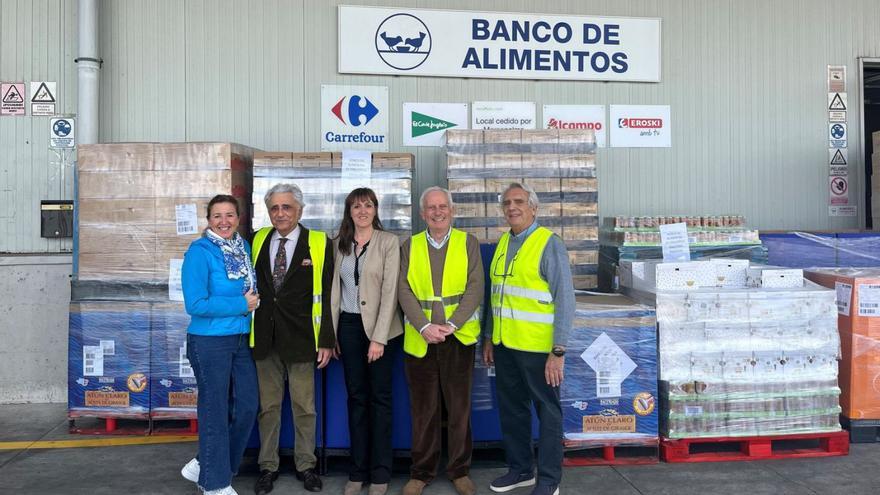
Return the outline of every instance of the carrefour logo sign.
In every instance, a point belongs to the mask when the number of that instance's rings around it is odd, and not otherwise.
[[[348,104],[343,111],[343,104],[347,97],[342,97],[331,109],[332,113],[344,124],[349,124],[356,127],[363,124],[367,124],[380,112],[369,99],[356,95],[348,97]],[[346,122],[346,114],[348,118],[348,122]]]
[[[323,151],[340,151],[346,149],[355,149],[375,151],[388,151],[387,123],[388,105],[387,87],[363,86],[324,85],[322,89],[321,138]]]

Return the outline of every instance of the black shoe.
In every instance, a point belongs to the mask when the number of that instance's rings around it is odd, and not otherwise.
[[[314,468],[310,468],[301,472],[297,471],[296,476],[298,480],[303,481],[303,485],[306,490],[312,492],[320,492],[323,486],[322,481]]]
[[[261,470],[260,475],[254,487],[254,491],[256,495],[264,495],[270,493],[273,489],[273,482],[277,479],[279,475],[278,471]]]

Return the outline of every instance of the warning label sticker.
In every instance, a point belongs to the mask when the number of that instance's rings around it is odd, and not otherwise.
[[[0,115],[25,115],[25,84],[22,82],[18,83],[8,82],[4,82],[0,84]]]

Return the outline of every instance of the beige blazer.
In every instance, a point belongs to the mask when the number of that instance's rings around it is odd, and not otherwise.
[[[361,316],[367,339],[384,345],[391,339],[403,334],[403,325],[399,314],[397,294],[400,265],[400,242],[396,235],[383,231],[374,231],[363,260],[364,264],[360,282]],[[338,332],[338,324],[341,302],[341,290],[340,273],[341,259],[338,248],[338,238],[333,243],[335,265],[331,293],[331,308],[334,330]]]

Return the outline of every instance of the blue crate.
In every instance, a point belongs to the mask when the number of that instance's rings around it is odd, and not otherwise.
[[[68,360],[68,409],[70,417],[83,416],[133,418],[147,418],[150,410],[150,307],[148,303],[75,302],[70,304]],[[91,352],[88,361],[84,355],[85,347]]]
[[[347,407],[347,393],[344,380],[344,370],[341,362],[334,359],[326,369],[326,409],[327,413],[325,417],[326,437],[325,447],[331,449],[346,449],[350,448]],[[394,353],[394,359],[392,377],[392,449],[409,450],[411,446],[412,434],[409,394],[404,368],[404,353],[398,344],[393,350],[389,345],[385,350]]]

